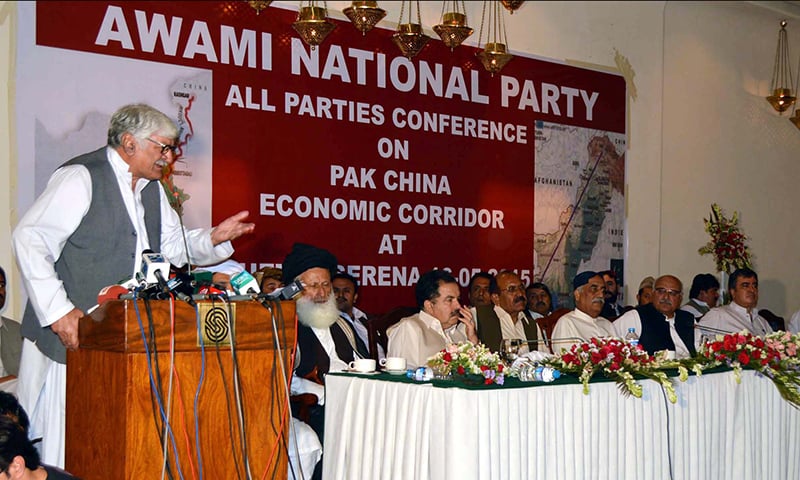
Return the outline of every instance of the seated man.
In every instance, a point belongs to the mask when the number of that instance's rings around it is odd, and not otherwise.
[[[490,283],[495,277],[487,272],[481,271],[472,276],[468,285],[468,296],[469,302],[471,307],[486,306],[491,306],[492,304],[490,297]]]
[[[526,288],[525,292],[527,299],[527,312],[533,320],[547,316],[552,312],[552,296],[550,290],[544,283],[538,282],[534,282]]]
[[[0,390],[16,392],[16,377],[18,374],[21,354],[22,340],[19,323],[6,317],[0,317]],[[0,313],[5,306],[6,292],[6,277],[5,272],[0,266]]]
[[[652,276],[648,276],[643,279],[639,286],[638,291],[636,295],[637,303],[637,307],[643,306],[652,302],[653,290],[655,281]]]
[[[682,298],[682,284],[678,278],[670,275],[666,275],[658,278],[655,282],[652,303],[638,306],[634,309],[624,314],[612,324],[617,337],[624,338],[629,328],[633,328],[639,337],[640,345],[651,355],[658,351],[667,350],[675,352],[675,358],[688,358],[695,354],[694,318],[687,312],[677,310]]]
[[[275,290],[284,286],[282,279],[282,272],[280,269],[268,267],[265,267],[255,272],[254,276],[259,283],[261,292],[269,294],[274,292]]]
[[[690,300],[680,308],[693,315],[696,321],[697,321],[711,309],[716,306],[719,299],[719,290],[720,286],[719,282],[715,276],[708,273],[695,275],[689,292]]]
[[[728,288],[732,300],[730,304],[713,308],[701,318],[697,326],[706,335],[733,333],[745,330],[757,336],[763,336],[772,332],[772,329],[764,318],[759,315],[757,306],[758,300],[758,277],[755,271],[748,268],[736,269],[729,279]]]
[[[294,416],[308,423],[316,433],[321,444],[324,437],[324,381],[328,371],[346,371],[349,362],[357,358],[369,358],[367,350],[348,322],[340,316],[332,293],[331,274],[337,270],[337,260],[329,251],[306,244],[296,243],[283,262],[283,281],[287,284],[299,279],[305,288],[295,304],[298,318],[296,363],[291,385],[291,394],[313,394],[317,403],[309,404],[297,398],[292,400],[292,412]]]
[[[461,306],[458,299],[460,291],[458,283],[450,273],[444,270],[434,270],[421,275],[415,289],[415,294],[420,313],[404,318],[388,329],[388,357],[401,357],[406,359],[409,369],[426,365],[428,359],[451,343],[458,343],[469,341],[475,345],[479,342],[471,311]]]
[[[490,283],[492,306],[482,306],[476,307],[478,337],[490,350],[496,352],[500,351],[503,340],[510,339],[520,339],[532,342],[532,349],[550,353],[544,341],[538,342],[544,337],[536,322],[526,315],[527,298],[524,293],[524,287],[519,275],[511,271],[500,271]],[[519,353],[524,353],[529,351],[527,344]]]
[[[343,318],[349,322],[356,332],[363,343],[369,350],[369,337],[367,325],[368,319],[368,315],[355,306],[359,297],[358,291],[359,287],[358,282],[352,275],[344,272],[339,272],[332,276],[332,283],[333,291],[340,314]],[[378,352],[377,356],[378,360],[385,358],[385,353],[382,346],[378,343],[377,348]]]
[[[603,278],[605,285],[605,291],[604,298],[605,302],[601,314],[602,317],[612,322],[623,313],[623,306],[618,303],[619,297],[619,288],[620,286],[617,281],[617,273],[613,270],[608,270],[598,273]]]
[[[552,337],[552,342],[554,346],[554,352],[558,352],[562,349],[568,349],[575,344],[585,342],[592,338],[615,336],[613,325],[606,319],[600,316],[602,310],[605,303],[605,282],[601,275],[593,271],[587,271],[577,274],[573,281],[573,292],[576,309],[562,316],[556,324]]]

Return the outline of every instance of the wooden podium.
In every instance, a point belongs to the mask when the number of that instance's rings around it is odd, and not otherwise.
[[[198,302],[198,311],[183,302],[174,302],[174,370],[171,407],[167,400],[170,378],[171,309],[169,300],[111,300],[79,322],[80,349],[67,353],[66,448],[66,470],[85,480],[116,479],[160,479],[164,460],[161,437],[165,430],[161,412],[169,412],[172,437],[165,436],[169,466],[174,479],[178,479],[178,463],[185,479],[199,478],[199,464],[206,480],[245,478],[245,454],[252,478],[286,478],[289,411],[269,310],[254,300],[235,302]],[[290,376],[289,361],[295,339],[295,302],[282,302],[275,310],[286,375]],[[239,420],[234,382],[234,362],[230,344],[215,344],[209,339],[230,339],[227,318],[229,310],[233,319],[234,341],[243,422]],[[203,378],[197,402],[197,421],[202,462],[198,462],[195,422],[195,399],[202,374]],[[206,340],[204,356],[198,344],[198,313]],[[151,388],[151,376],[161,387],[161,408]],[[146,302],[152,311],[148,320]],[[281,325],[278,309],[283,312]],[[142,332],[148,340],[146,349]],[[157,352],[153,351],[153,336]]]

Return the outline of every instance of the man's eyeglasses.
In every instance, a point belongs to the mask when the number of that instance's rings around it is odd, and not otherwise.
[[[664,288],[663,287],[659,287],[654,289],[655,292],[660,295],[668,295],[672,297],[677,297],[683,294],[680,290],[676,290]]]
[[[177,152],[178,146],[166,144],[164,144],[153,139],[148,137],[147,140],[161,147],[161,154],[163,155],[167,153],[168,151],[172,153],[173,155]]]
[[[525,288],[525,287],[521,285],[517,286],[518,285],[511,285],[504,289],[501,289],[501,291],[506,292],[513,295],[519,292],[524,294]]]

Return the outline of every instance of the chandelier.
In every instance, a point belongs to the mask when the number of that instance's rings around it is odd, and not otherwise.
[[[479,35],[479,43],[482,43],[483,35],[484,20],[489,20],[486,22],[487,28],[487,33],[486,42],[482,51],[476,54],[484,67],[492,76],[501,70],[514,56],[507,51],[507,36],[503,17],[499,2],[491,2],[484,0],[482,17]],[[488,18],[486,16],[488,8]],[[503,42],[498,41],[502,38]]]
[[[514,11],[515,11],[521,7],[521,5],[525,2],[522,0],[501,0],[502,5],[513,15]]]
[[[473,33],[473,29],[467,25],[466,9],[463,0],[461,1],[461,10],[459,10],[458,1],[452,1],[452,10],[445,14],[445,8],[449,2],[445,1],[442,5],[442,12],[440,24],[434,26],[433,29],[441,39],[446,46],[450,47],[451,51],[458,46]]]
[[[308,6],[301,6],[296,19],[292,26],[307,45],[311,46],[312,51],[317,45],[321,44],[336,26],[327,20],[327,11],[326,2],[323,2],[324,6],[320,7],[316,6],[317,2],[312,0],[308,2]]]
[[[374,27],[379,21],[385,17],[386,11],[378,7],[377,1],[353,1],[350,7],[345,8],[343,12],[350,20],[357,29],[364,35]]]
[[[792,74],[790,70],[789,63],[788,41],[786,29],[787,21],[782,19],[778,39],[778,44],[776,49],[775,60],[771,84],[771,89],[772,95],[765,97],[773,108],[781,114],[793,105],[796,99],[792,91]]]
[[[255,10],[258,16],[262,10],[267,8],[272,2],[272,0],[266,1],[268,0],[248,0],[248,4]]]
[[[417,23],[411,23],[412,11],[414,0],[408,2],[409,4],[408,23],[402,23],[406,1],[402,1],[400,17],[397,30],[392,36],[392,40],[401,51],[404,56],[410,59],[417,55],[428,42],[431,38],[424,34],[422,30],[419,7],[419,0],[416,1],[417,7]]]

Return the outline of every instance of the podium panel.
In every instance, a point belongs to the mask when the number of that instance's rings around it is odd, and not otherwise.
[[[66,469],[84,480],[160,478],[165,458],[174,478],[197,478],[202,467],[203,479],[247,478],[248,468],[251,478],[286,478],[289,412],[270,311],[256,301],[224,302],[198,302],[199,311],[182,302],[137,299],[107,302],[89,316],[80,320],[79,332],[81,348],[67,354]],[[289,362],[295,339],[294,302],[273,305],[286,375],[290,375]],[[198,341],[198,316],[205,338],[230,338],[229,344],[206,343],[203,351]],[[170,420],[168,430],[163,419],[167,416]]]

